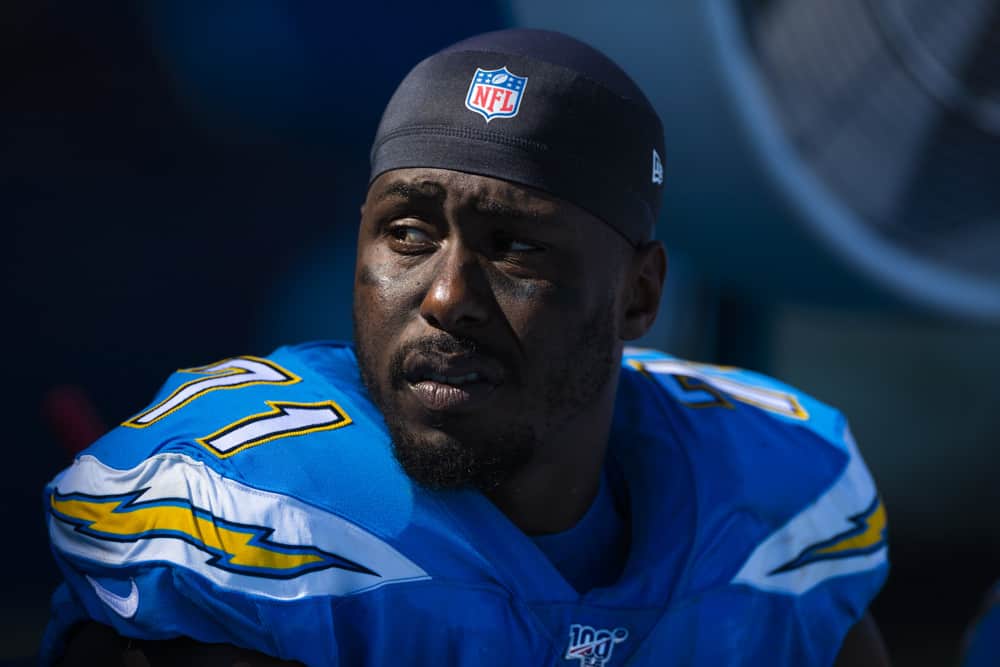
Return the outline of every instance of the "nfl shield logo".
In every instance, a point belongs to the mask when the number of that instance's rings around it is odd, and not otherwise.
[[[505,67],[493,70],[477,69],[470,84],[465,104],[467,108],[482,115],[487,123],[493,118],[502,117],[512,117],[517,114],[528,78],[516,76]]]

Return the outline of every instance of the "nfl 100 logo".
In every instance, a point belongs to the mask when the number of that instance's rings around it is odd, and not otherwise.
[[[492,70],[477,69],[470,84],[465,104],[467,108],[482,115],[487,123],[494,118],[515,116],[518,112],[528,78],[514,75],[506,67]]]
[[[576,659],[580,660],[580,667],[602,667],[611,659],[614,646],[626,640],[629,634],[628,629],[620,627],[612,630],[598,629],[585,625],[573,624],[570,629],[568,645],[564,656],[566,660]]]

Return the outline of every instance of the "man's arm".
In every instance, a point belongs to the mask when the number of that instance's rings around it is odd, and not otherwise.
[[[889,667],[890,663],[887,651],[878,628],[870,614],[866,612],[862,619],[849,631],[842,645],[834,667]]]
[[[302,663],[282,660],[253,651],[225,644],[203,644],[187,638],[152,641],[130,640],[119,635],[110,627],[93,622],[84,622],[74,631],[68,641],[66,650],[61,660],[57,663],[57,667],[90,667],[94,665],[105,665],[112,667],[273,667],[297,665]]]

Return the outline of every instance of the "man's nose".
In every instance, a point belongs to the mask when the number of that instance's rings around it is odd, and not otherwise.
[[[475,254],[459,245],[445,251],[435,268],[436,272],[421,303],[420,315],[432,326],[450,332],[480,326],[488,322],[490,318],[492,295],[487,278]]]

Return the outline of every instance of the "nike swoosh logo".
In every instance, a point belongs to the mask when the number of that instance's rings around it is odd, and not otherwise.
[[[134,579],[130,579],[131,585],[131,590],[127,596],[121,596],[109,590],[88,575],[84,575],[93,588],[97,596],[114,611],[125,619],[130,618],[134,616],[138,608],[139,598],[139,593],[138,588]]]

